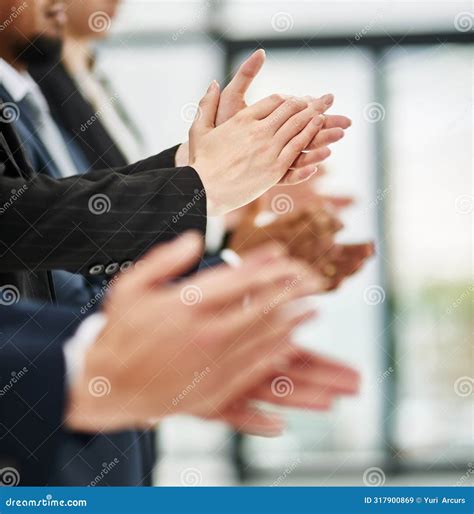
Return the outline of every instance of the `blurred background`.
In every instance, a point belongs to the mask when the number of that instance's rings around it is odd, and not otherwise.
[[[345,139],[333,147],[323,188],[357,197],[355,205],[343,212],[346,228],[341,236],[346,242],[375,238],[377,255],[362,272],[347,281],[338,292],[314,299],[320,311],[319,321],[308,325],[296,335],[301,344],[348,361],[363,372],[361,396],[342,400],[330,413],[284,412],[289,428],[284,436],[274,440],[237,436],[223,426],[180,417],[161,424],[159,436],[161,455],[155,478],[159,485],[230,485],[242,483],[264,485],[472,485],[474,474],[473,417],[473,337],[472,225],[473,203],[472,174],[473,13],[470,1],[303,1],[241,0],[191,1],[125,0],[111,37],[97,46],[99,70],[106,74],[144,137],[144,154],[151,154],[185,140],[198,102],[213,78],[225,84],[240,62],[256,48],[266,48],[268,61],[248,96],[252,102],[274,92],[318,96],[332,91],[337,99],[332,111],[350,116],[354,122]]]

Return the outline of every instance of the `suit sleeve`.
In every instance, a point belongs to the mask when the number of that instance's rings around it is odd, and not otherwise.
[[[58,180],[42,175],[29,179],[0,176],[0,270],[5,271],[61,269],[75,273],[88,274],[91,267],[136,260],[154,244],[166,241],[187,230],[193,229],[205,234],[206,220],[206,194],[202,183],[196,171],[190,167],[158,169],[157,164],[164,162],[163,157],[156,156],[117,170],[92,171],[83,175]]]
[[[63,343],[72,336],[80,322],[79,318],[66,310],[52,308],[35,304],[18,306],[0,306],[0,343],[2,356],[0,363],[0,472],[6,476],[0,476],[3,485],[6,480],[20,481],[20,485],[45,485],[59,439],[63,420],[65,404],[65,366],[63,352]]]

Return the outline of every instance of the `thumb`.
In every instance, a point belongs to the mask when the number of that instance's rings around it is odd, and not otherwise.
[[[191,131],[207,132],[209,130],[215,127],[215,123],[220,97],[220,87],[217,81],[214,80],[209,87],[205,95],[200,101],[199,106]]]
[[[158,245],[150,251],[139,261],[138,261],[134,270],[124,274],[122,280],[129,283],[123,285],[137,291],[152,288],[177,277],[188,271],[198,260],[201,256],[203,245],[201,235],[195,231],[189,231],[170,242]]]
[[[233,94],[244,96],[250,86],[262,68],[266,58],[265,50],[259,49],[250,56],[240,67],[235,76],[226,88],[226,92]]]

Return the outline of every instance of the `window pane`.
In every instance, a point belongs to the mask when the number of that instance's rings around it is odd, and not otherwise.
[[[390,158],[389,181],[393,188],[388,222],[391,247],[389,262],[396,294],[396,319],[397,363],[399,370],[399,392],[397,442],[406,458],[422,457],[432,464],[460,459],[466,462],[472,442],[472,335],[473,331],[472,244],[472,48],[447,45],[407,51],[401,50],[390,53],[386,77],[389,87],[388,101],[390,126],[388,147]]]
[[[381,325],[381,304],[370,305],[364,301],[364,291],[379,284],[377,259],[373,259],[363,271],[347,281],[338,292],[318,297],[317,305],[321,313],[320,319],[302,329],[298,338],[301,343],[313,349],[349,362],[362,371],[363,389],[360,396],[341,401],[332,412],[325,414],[293,411],[286,413],[290,428],[286,436],[273,441],[267,441],[260,438],[247,438],[246,455],[250,465],[258,467],[286,466],[299,456],[303,462],[311,466],[323,466],[342,471],[347,467],[364,462],[374,462],[374,454],[380,446],[380,391],[374,386],[380,374],[379,359],[384,342]],[[344,241],[357,241],[375,238],[377,209],[372,199],[376,196],[375,175],[373,157],[374,151],[372,134],[373,126],[364,119],[364,107],[373,100],[372,81],[372,63],[368,55],[357,50],[334,51],[328,50],[311,50],[306,48],[298,51],[272,51],[268,53],[268,60],[250,95],[252,101],[276,91],[299,95],[312,94],[316,96],[329,92],[335,93],[336,101],[332,112],[348,114],[354,121],[343,141],[334,146],[333,154],[327,162],[328,176],[322,181],[325,189],[356,196],[356,204],[344,213]]]

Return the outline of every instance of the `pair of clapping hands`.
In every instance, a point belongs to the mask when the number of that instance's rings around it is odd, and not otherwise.
[[[206,190],[209,216],[224,214],[249,203],[277,184],[296,184],[307,179],[316,173],[318,164],[331,155],[328,146],[342,138],[345,130],[351,125],[351,120],[344,116],[323,114],[333,105],[334,96],[328,93],[320,98],[305,97],[301,98],[272,95],[250,106],[245,103],[245,93],[264,64],[266,54],[260,49],[244,62],[229,85],[221,92],[217,83],[213,82],[199,105],[196,119],[191,128],[189,142],[181,145],[176,156],[176,166],[191,165],[198,173]]]
[[[239,268],[219,266],[176,283],[172,281],[193,267],[202,253],[202,240],[198,234],[189,233],[154,249],[134,269],[121,275],[111,288],[104,306],[106,324],[97,340],[88,348],[82,374],[71,383],[65,424],[72,430],[89,432],[118,430],[136,427],[148,427],[151,419],[162,419],[167,416],[180,413],[227,422],[240,431],[265,436],[276,436],[284,429],[281,418],[258,408],[254,402],[263,401],[282,406],[320,410],[329,408],[336,397],[358,392],[359,374],[349,367],[299,348],[292,343],[291,335],[295,328],[316,315],[313,309],[295,313],[291,306],[293,301],[322,290],[321,280],[310,267],[288,256],[279,245],[267,245],[247,254]],[[105,376],[109,382],[108,395],[91,395],[91,386],[97,378]]]

